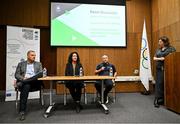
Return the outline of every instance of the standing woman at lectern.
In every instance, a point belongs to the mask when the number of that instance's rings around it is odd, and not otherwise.
[[[174,47],[170,46],[169,39],[168,37],[164,36],[163,36],[159,38],[159,42],[158,43],[159,47],[156,51],[155,55],[153,59],[154,59],[155,62],[156,60],[156,77],[155,92],[155,96],[154,105],[155,107],[159,107],[159,105],[163,105],[164,103],[164,64],[165,56],[169,55],[168,54],[176,51]]]
[[[77,52],[74,52],[70,53],[67,64],[66,63],[65,75],[68,76],[78,76],[83,75],[83,68],[81,62],[80,64],[80,59],[78,54]],[[83,81],[66,81],[66,86],[69,90],[72,97],[76,105],[76,112],[79,113],[82,108],[81,104],[80,103],[81,97],[81,93],[83,86],[84,86]]]

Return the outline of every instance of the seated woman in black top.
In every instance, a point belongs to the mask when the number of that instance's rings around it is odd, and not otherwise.
[[[80,64],[80,59],[78,54],[77,52],[73,52],[71,53],[70,54],[68,59],[68,63],[66,64],[65,75],[68,76],[79,76],[80,74],[80,67],[81,69],[83,68],[81,62]],[[81,94],[82,88],[84,85],[83,86],[83,81],[66,81],[66,87],[68,88],[73,99],[76,104],[76,112],[79,113],[82,108],[81,104],[80,106]]]

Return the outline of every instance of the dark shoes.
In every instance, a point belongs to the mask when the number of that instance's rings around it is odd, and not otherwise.
[[[154,102],[154,107],[159,108],[158,99],[155,99]]]
[[[76,106],[76,113],[80,113],[81,110],[79,106],[77,104]]]
[[[158,99],[158,104],[160,105],[164,105],[164,99]]]
[[[76,112],[79,113],[80,113],[80,112],[83,108],[81,104],[80,105],[80,101],[76,101]]]
[[[155,98],[154,103],[154,107],[159,108],[161,106],[159,105],[164,105],[164,100],[160,98]]]
[[[25,113],[24,112],[20,112],[20,116],[19,120],[21,121],[25,120]]]

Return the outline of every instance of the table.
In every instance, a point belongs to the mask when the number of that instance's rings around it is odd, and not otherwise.
[[[50,90],[49,101],[50,99],[49,104],[49,106],[46,111],[44,115],[45,118],[46,116],[46,118],[50,115],[51,111],[55,104],[54,102],[53,104],[52,97],[53,85],[54,81],[56,83],[55,81],[60,81],[75,80],[89,81],[94,80],[101,80],[102,82],[101,88],[103,89],[104,87],[104,80],[109,79],[115,79],[115,77],[105,76],[45,76],[47,77],[38,78],[38,80],[46,81],[50,81]],[[103,107],[105,114],[108,114],[109,113],[109,109],[107,107],[104,103],[104,91],[102,90],[101,89],[102,93],[101,102],[98,103]]]
[[[118,76],[115,78],[115,82],[136,82],[141,81],[140,76]],[[149,77],[149,81],[153,82],[151,83],[154,84],[155,84],[155,81],[153,75],[150,79]]]
[[[131,82],[140,81],[140,76],[117,76],[115,80],[116,82],[120,81],[118,82]]]

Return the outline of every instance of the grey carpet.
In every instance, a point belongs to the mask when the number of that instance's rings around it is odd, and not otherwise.
[[[110,113],[106,115],[106,114],[103,113],[102,109],[93,102],[93,96],[92,94],[88,94],[88,105],[83,105],[83,110],[78,114],[75,112],[73,103],[70,96],[68,96],[68,105],[64,106],[63,107],[62,100],[63,96],[55,96],[54,99],[55,102],[58,103],[55,107],[55,110],[54,110],[49,118],[45,118],[44,119],[43,114],[48,103],[48,96],[45,96],[46,100],[46,105],[43,109],[40,105],[38,100],[29,100],[28,103],[28,108],[26,118],[27,119],[22,122],[25,123],[180,123],[180,115],[171,111],[170,111],[165,108],[161,106],[160,108],[154,108],[153,103],[154,95],[148,95],[146,96],[139,93],[118,93],[116,103],[112,103],[108,104],[109,110],[110,108]],[[1,100],[0,105],[0,123],[21,123],[21,121],[19,121],[19,117],[16,111],[15,106],[15,102],[2,102]]]

